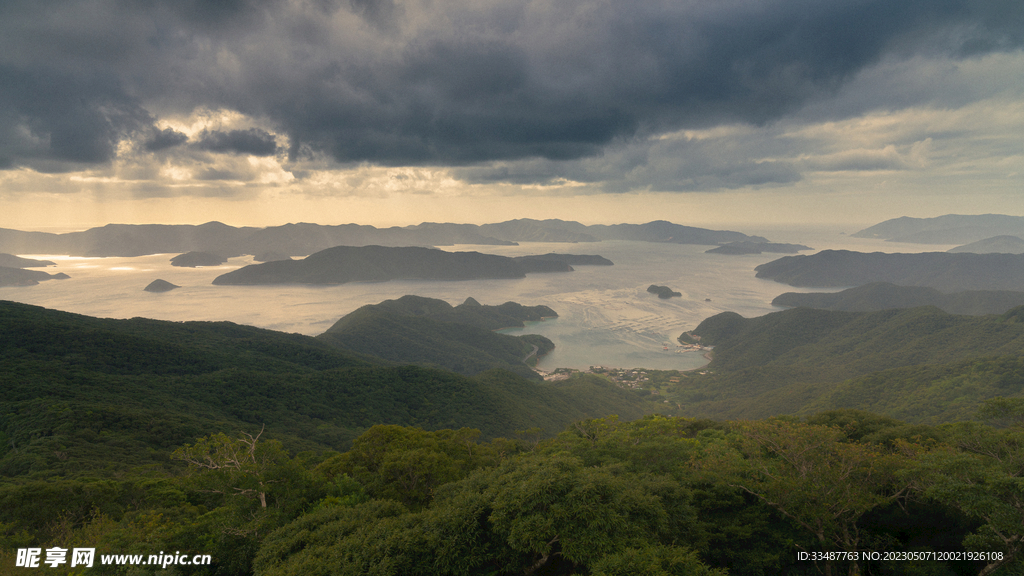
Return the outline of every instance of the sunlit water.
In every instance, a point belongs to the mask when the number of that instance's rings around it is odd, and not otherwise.
[[[542,334],[556,343],[556,350],[542,359],[538,367],[550,370],[558,367],[585,368],[594,365],[628,368],[693,369],[707,362],[699,352],[680,352],[675,339],[711,315],[730,310],[749,318],[778,310],[769,305],[772,299],[786,291],[823,291],[791,287],[754,277],[754,267],[782,256],[778,254],[731,256],[705,253],[709,246],[610,241],[595,243],[529,243],[508,247],[463,245],[447,250],[476,251],[513,256],[551,252],[601,255],[613,261],[615,266],[576,266],[572,273],[531,274],[519,280],[427,281],[397,281],[317,287],[303,286],[213,286],[214,277],[254,262],[251,257],[234,258],[220,267],[180,268],[169,265],[173,253],[132,258],[83,258],[49,255],[23,255],[57,262],[47,273],[64,272],[72,278],[42,282],[37,286],[0,288],[0,298],[93,316],[116,318],[144,317],[168,320],[223,320],[281,331],[319,335],[341,317],[359,307],[408,294],[442,299],[456,305],[471,296],[484,304],[499,304],[508,301],[552,307],[560,317],[505,332]],[[747,231],[781,242],[800,242],[816,249],[845,248],[863,251],[910,252],[946,250],[949,246],[895,244],[849,238],[832,231]],[[143,288],[158,277],[182,287],[166,293],[146,293]],[[645,290],[651,284],[667,285],[683,297],[663,300]]]

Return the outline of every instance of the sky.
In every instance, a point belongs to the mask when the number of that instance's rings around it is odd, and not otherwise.
[[[404,225],[430,221],[485,223],[518,218],[560,218],[592,224],[662,220],[715,227],[821,222],[857,227],[900,216],[994,213],[1024,215],[1024,4],[1017,0],[92,0],[3,0],[0,11],[0,227],[28,230],[83,228],[111,223],[199,223],[216,220],[233,225],[265,226],[296,222]]]

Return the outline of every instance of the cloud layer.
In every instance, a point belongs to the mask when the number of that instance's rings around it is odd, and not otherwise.
[[[787,138],[805,124],[836,122],[873,113],[923,106],[967,106],[1015,85],[1011,78],[973,88],[962,83],[943,84],[938,74],[964,79],[959,63],[990,79],[999,73],[975,69],[1003,54],[1016,67],[1024,41],[1024,13],[1019,0],[754,0],[625,2],[612,0],[178,0],[13,0],[0,4],[0,170],[28,169],[48,173],[100,170],[121,178],[255,182],[267,178],[257,160],[272,159],[299,180],[323,168],[358,165],[450,167],[449,175],[468,183],[535,185],[591,184],[599,191],[727,189],[792,183],[815,171],[904,170],[921,164],[910,147],[936,135],[829,150],[807,148],[813,137]]]

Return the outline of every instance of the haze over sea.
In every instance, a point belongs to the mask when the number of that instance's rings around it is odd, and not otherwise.
[[[676,338],[710,316],[729,310],[750,318],[775,311],[769,302],[783,292],[838,291],[834,289],[795,288],[754,277],[754,266],[785,256],[781,254],[737,255],[705,254],[711,246],[619,241],[591,243],[522,243],[518,246],[461,245],[443,248],[452,251],[475,251],[512,256],[549,253],[599,254],[613,261],[615,266],[578,266],[570,273],[532,273],[523,279],[446,282],[405,280],[380,283],[353,283],[335,286],[213,286],[214,277],[253,262],[251,255],[232,259],[219,267],[181,268],[170,266],[171,253],[130,258],[92,258],[21,254],[28,257],[52,260],[58,264],[45,270],[50,273],[65,272],[71,279],[46,281],[36,286],[0,288],[0,298],[98,317],[120,318],[143,317],[176,321],[194,320],[227,321],[287,332],[316,335],[356,308],[409,294],[442,299],[456,305],[471,296],[483,304],[500,304],[508,301],[552,307],[560,317],[505,331],[510,334],[539,333],[551,339],[557,348],[538,363],[541,369],[564,367],[585,369],[593,365],[624,368],[693,369],[707,363],[700,352],[677,352]],[[777,242],[801,243],[817,249],[847,249],[868,252],[910,252],[943,251],[953,246],[894,243],[852,238],[835,229],[809,228],[796,229],[738,230]],[[182,287],[166,293],[148,293],[142,289],[157,277]],[[645,290],[651,284],[667,285],[683,297],[663,300]]]

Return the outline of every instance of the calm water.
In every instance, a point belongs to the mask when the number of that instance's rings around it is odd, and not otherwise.
[[[0,298],[94,316],[116,318],[144,317],[168,320],[223,320],[281,331],[315,335],[323,332],[339,318],[361,306],[410,294],[442,299],[457,305],[471,295],[483,304],[498,304],[508,301],[553,307],[560,317],[507,331],[514,334],[539,333],[553,340],[557,348],[539,363],[540,368],[605,366],[629,368],[692,369],[707,362],[698,352],[676,352],[676,337],[708,317],[724,311],[734,311],[748,318],[776,311],[769,302],[786,291],[822,291],[814,289],[797,289],[754,277],[753,267],[781,256],[777,254],[734,256],[704,254],[709,247],[620,241],[581,244],[529,243],[514,247],[458,246],[448,250],[485,252],[512,256],[552,252],[602,255],[614,261],[614,266],[579,266],[571,273],[531,274],[521,280],[483,280],[452,282],[400,281],[321,287],[295,286],[214,286],[210,283],[218,275],[253,262],[251,257],[234,258],[222,266],[193,269],[171,267],[169,254],[130,258],[74,258],[50,255],[22,255],[58,262],[46,272],[65,272],[71,279],[43,282],[37,286],[0,288]],[[845,248],[863,251],[910,252],[946,250],[949,246],[906,245],[848,238],[833,231],[743,231],[779,242],[800,242],[816,249]],[[663,301],[645,290],[651,284],[667,285],[684,296]],[[182,287],[159,295],[142,290],[157,277]]]

